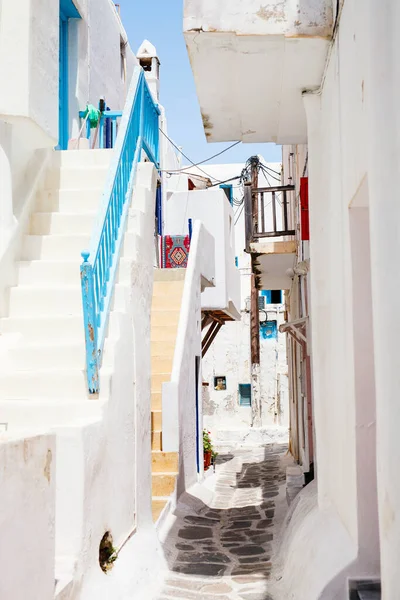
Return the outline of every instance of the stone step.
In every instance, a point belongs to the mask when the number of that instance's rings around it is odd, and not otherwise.
[[[162,410],[162,396],[161,392],[151,392],[151,409],[155,411]]]
[[[162,432],[160,431],[151,431],[151,447],[152,451],[157,450],[161,450],[162,448]]]
[[[152,497],[159,496],[169,497],[173,492],[175,488],[176,479],[177,473],[160,473],[152,473]]]
[[[163,510],[167,504],[169,500],[169,498],[157,497],[153,497],[152,500],[152,510],[153,522],[156,523]]]
[[[171,378],[171,374],[169,373],[153,373],[151,380],[151,392],[162,392],[162,384],[165,382],[169,382]]]
[[[180,316],[180,305],[178,309],[174,308],[170,309],[162,308],[157,310],[152,308],[151,315],[151,327],[162,326],[166,324],[178,327],[179,320]]]
[[[172,452],[152,451],[152,473],[172,473],[176,474],[178,471],[178,453]]]
[[[162,429],[162,411],[160,410],[152,410],[151,413],[151,430],[154,431],[161,431]]]
[[[174,268],[176,269],[154,269],[154,282],[177,281],[184,281],[186,274],[186,269]]]
[[[152,356],[151,363],[152,367],[152,374],[161,373],[171,373],[173,364],[173,355],[171,356]]]
[[[182,298],[181,295],[171,292],[163,294],[153,294],[152,303],[152,315],[154,310],[164,310],[168,311],[173,310],[180,314]]]
[[[162,296],[166,294],[173,294],[177,296],[177,297],[181,297],[184,287],[184,281],[180,280],[181,281],[158,281],[154,280],[153,295],[156,296]]]
[[[151,330],[151,341],[175,341],[177,334],[177,326],[169,324],[167,320],[165,320],[165,323],[161,325],[156,325],[152,323]]]
[[[173,357],[175,346],[175,341],[151,341],[151,357],[157,356],[161,356],[167,358]]]

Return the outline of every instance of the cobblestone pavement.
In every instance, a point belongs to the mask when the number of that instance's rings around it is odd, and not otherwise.
[[[219,456],[217,470],[215,496],[209,506],[203,504],[188,514],[180,514],[174,528],[174,545],[168,556],[170,572],[158,600],[182,599],[187,600],[274,600],[268,591],[273,556],[276,501],[284,479],[281,458],[286,451],[286,446],[272,446],[234,451],[230,454]]]

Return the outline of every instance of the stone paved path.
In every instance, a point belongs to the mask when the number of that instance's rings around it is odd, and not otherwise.
[[[159,600],[181,599],[186,600],[274,600],[268,591],[273,555],[275,505],[284,479],[281,458],[287,447],[272,446],[235,451],[228,455],[220,455],[217,470],[216,494],[210,506],[203,504],[190,514],[182,514],[175,525],[174,546],[168,553],[170,572]]]

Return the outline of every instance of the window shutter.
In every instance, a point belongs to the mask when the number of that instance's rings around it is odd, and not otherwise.
[[[300,196],[301,218],[301,237],[302,241],[309,241],[310,237],[309,226],[309,204],[308,181],[308,177],[304,177],[300,179]]]
[[[239,384],[239,402],[240,406],[244,406],[249,407],[251,406],[251,384]]]

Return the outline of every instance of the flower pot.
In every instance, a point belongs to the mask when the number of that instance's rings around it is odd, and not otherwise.
[[[210,466],[211,465],[212,453],[211,451],[205,451],[204,454],[204,470],[207,470]]]

